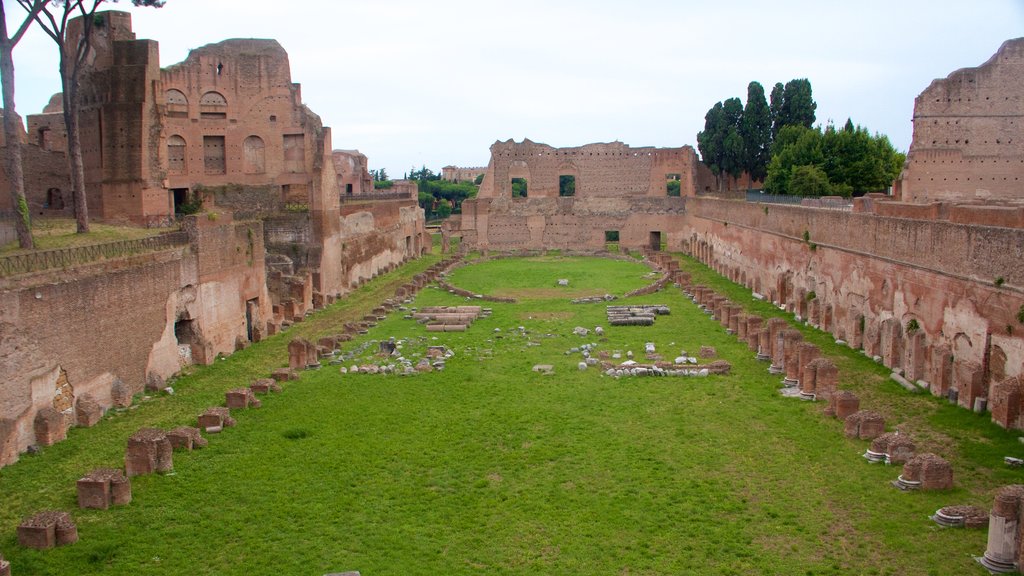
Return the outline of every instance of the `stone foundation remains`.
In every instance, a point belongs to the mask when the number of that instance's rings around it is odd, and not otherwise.
[[[121,470],[109,468],[100,468],[91,472],[86,476],[78,480],[76,484],[79,508],[107,509],[111,506],[127,505],[132,501],[131,481]]]

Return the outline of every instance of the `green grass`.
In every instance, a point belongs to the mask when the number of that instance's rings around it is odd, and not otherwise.
[[[131,240],[149,237],[168,232],[169,228],[142,228],[138,227],[90,223],[90,232],[85,234],[77,234],[75,220],[67,218],[34,218],[32,222],[32,233],[36,250],[43,250],[67,248],[124,240]],[[16,240],[0,246],[0,256],[6,256],[25,253],[31,251],[20,249]]]
[[[496,260],[460,268],[450,276],[455,286],[489,294],[514,292],[517,304],[488,304],[494,312],[463,333],[434,334],[396,312],[347,351],[369,340],[396,336],[408,356],[441,342],[456,352],[444,371],[409,377],[345,374],[330,365],[285,385],[284,394],[267,396],[261,409],[235,413],[239,426],[208,437],[211,445],[194,453],[176,453],[174,474],[135,478],[132,505],[106,511],[74,510],[74,479],[96,466],[120,463],[126,437],[140,426],[190,424],[202,408],[223,401],[222,393],[285,363],[288,338],[328,333],[377,304],[399,280],[429,265],[429,258],[370,283],[346,300],[277,336],[175,382],[176,395],[150,400],[91,429],[72,430],[70,439],[0,471],[0,546],[18,574],[314,574],[357,569],[366,574],[980,574],[971,557],[985,550],[985,531],[941,530],[926,518],[940,506],[965,503],[989,506],[994,488],[1021,479],[1021,472],[1002,469],[1001,456],[1020,451],[1014,435],[968,413],[888,384],[878,365],[808,329],[807,336],[840,362],[842,387],[856,388],[869,405],[902,417],[946,443],[935,450],[954,461],[957,489],[942,493],[901,493],[888,485],[900,468],[869,465],[860,457],[868,443],[844,439],[839,422],[821,416],[822,405],[781,398],[778,378],[676,290],[619,302],[668,304],[673,312],[650,327],[606,327],[604,305],[569,305],[570,292],[621,294],[650,282],[647,268],[636,263],[550,256]],[[575,367],[581,357],[564,352],[589,341],[602,350],[642,353],[645,342],[654,342],[665,358],[709,344],[733,364],[732,374],[720,377],[615,379]],[[38,553],[16,547],[14,532],[20,518],[46,506],[73,510],[82,540],[73,546]],[[780,312],[688,259],[683,266],[722,292],[767,314]],[[464,304],[468,301],[428,287],[415,305]],[[574,337],[572,327],[605,325],[607,339]],[[554,376],[530,371],[538,362],[555,365]],[[558,278],[570,278],[570,287],[555,286]]]

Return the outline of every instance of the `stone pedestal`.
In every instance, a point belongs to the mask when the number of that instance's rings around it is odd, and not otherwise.
[[[76,422],[79,427],[91,427],[98,423],[103,415],[103,408],[90,396],[86,394],[78,398],[76,405]]]
[[[264,394],[272,392],[281,392],[281,386],[272,378],[263,378],[257,380],[250,385],[250,389],[257,394]]]
[[[66,439],[66,428],[63,414],[51,407],[47,407],[38,411],[34,420],[34,428],[36,439],[36,443],[42,446],[49,446]]]
[[[852,415],[859,411],[859,398],[852,392],[845,390],[834,393],[830,402],[830,408],[827,412],[831,411],[834,416],[841,420],[845,420]]]
[[[944,490],[953,488],[953,478],[952,469],[948,462],[935,454],[923,453],[910,458],[904,465],[902,474],[892,483],[897,487],[904,490],[918,489],[925,490]]]
[[[208,443],[206,439],[202,437],[199,429],[195,427],[182,426],[167,432],[167,437],[171,444],[173,449],[190,451],[196,448],[200,448],[205,447]]]
[[[1008,573],[1016,571],[1016,565],[1020,562],[1022,538],[1021,505],[1024,498],[1024,485],[1011,485],[1000,488],[996,494],[990,515],[987,546],[983,556],[977,559],[984,567],[995,573]]]
[[[763,326],[763,318],[756,316],[748,316],[746,320],[745,339],[750,350],[756,352],[758,351],[760,336],[760,332]]]
[[[904,464],[914,456],[916,447],[910,436],[896,432],[889,432],[881,435],[873,440],[870,448],[863,456],[871,462],[884,462],[888,464]]]
[[[235,426],[236,422],[230,415],[230,410],[225,407],[212,407],[207,409],[204,413],[198,416],[198,427],[207,432],[220,432],[223,428]]]
[[[152,428],[143,428],[129,438],[125,459],[126,472],[129,477],[157,472],[167,472],[173,468],[172,457],[173,448],[164,431]]]
[[[23,521],[17,530],[19,544],[24,547],[39,549],[47,549],[56,546],[71,544],[78,540],[77,528],[68,513],[59,511],[43,511]]]
[[[885,425],[883,416],[876,412],[868,410],[862,410],[851,415],[845,419],[844,430],[844,434],[849,438],[858,438],[864,440],[872,440],[884,433],[884,429]]]
[[[225,396],[226,400],[226,406],[230,409],[237,409],[256,408],[260,407],[261,403],[255,396],[253,392],[250,388],[236,388],[226,392]]]
[[[802,393],[814,394],[814,380],[815,372],[813,368],[808,369],[808,363],[821,357],[820,349],[815,345],[808,342],[800,342],[797,346],[797,365],[796,367],[798,383]]]

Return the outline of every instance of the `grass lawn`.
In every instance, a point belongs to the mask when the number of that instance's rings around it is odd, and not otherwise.
[[[431,344],[445,344],[455,352],[444,370],[410,377],[339,373],[336,366],[306,372],[257,410],[236,413],[238,426],[209,437],[209,447],[192,453],[176,453],[174,473],[134,478],[132,505],[101,512],[75,509],[74,480],[96,466],[120,464],[127,436],[140,426],[193,424],[196,413],[223,400],[223,393],[286,363],[289,338],[329,333],[373,307],[400,281],[437,260],[430,257],[373,281],[350,297],[280,335],[177,380],[175,396],[155,398],[89,429],[71,430],[70,439],[0,471],[0,547],[17,574],[319,574],[359,569],[364,576],[404,574],[984,574],[971,557],[985,551],[985,531],[940,529],[926,517],[945,504],[989,504],[997,486],[1022,481],[1022,472],[1003,469],[1001,457],[1022,452],[1016,435],[923,394],[913,396],[887,381],[885,369],[808,328],[804,334],[840,364],[840,386],[858,391],[864,407],[881,410],[954,465],[956,489],[941,493],[902,493],[888,485],[901,469],[867,464],[860,456],[869,443],[844,439],[839,422],[821,416],[822,405],[778,396],[779,378],[676,289],[620,302],[668,304],[673,311],[650,327],[607,327],[604,304],[569,305],[576,294],[621,294],[649,283],[649,269],[636,263],[551,256],[496,260],[457,269],[450,282],[478,293],[516,296],[517,304],[492,304],[493,315],[479,320],[465,333],[434,334],[396,312],[346,351],[392,335],[402,342],[402,354],[415,359]],[[575,367],[582,357],[567,350],[591,341],[600,350],[642,353],[649,341],[667,358],[713,345],[734,367],[726,377],[615,379]],[[82,540],[73,546],[40,552],[18,548],[14,529],[22,517],[49,506],[72,511]],[[703,282],[766,315],[780,312],[687,258],[682,264]],[[465,304],[466,300],[428,287],[414,305]],[[574,336],[573,327],[605,325],[605,338]],[[554,365],[554,376],[530,371],[538,363]],[[346,365],[374,360],[369,350]]]
[[[33,218],[32,223],[32,234],[37,250],[61,249],[124,240],[131,240],[153,236],[168,232],[169,228],[147,228],[102,224],[90,221],[90,232],[86,234],[77,234],[75,220],[70,218]],[[0,256],[7,256],[24,253],[30,251],[20,249],[16,240],[0,246]]]

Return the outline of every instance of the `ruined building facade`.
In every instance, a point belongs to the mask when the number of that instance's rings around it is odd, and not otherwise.
[[[302,102],[300,85],[292,83],[287,54],[275,40],[229,40],[193,50],[185,61],[161,70],[156,41],[135,39],[127,12],[99,13],[87,73],[83,75],[82,143],[90,216],[97,220],[163,227],[202,202],[200,213],[182,219],[182,231],[165,237],[158,246],[95,263],[72,264],[69,268],[0,278],[0,467],[40,440],[35,427],[41,414],[58,412],[66,428],[80,419],[79,405],[122,406],[145,388],[157,389],[188,363],[208,363],[275,332],[346,293],[363,282],[421,254],[431,246],[413,186],[374,196],[362,154],[347,153],[352,162],[339,177],[330,130]],[[25,151],[26,191],[33,214],[73,214],[65,154],[66,138],[59,95],[39,114],[31,115],[21,143]],[[0,195],[0,212],[10,209],[9,195]],[[348,182],[366,194],[346,196]],[[73,20],[69,35],[73,39],[81,27]]]
[[[900,182],[903,201],[916,203],[943,202],[978,202],[1024,204],[1024,96],[1020,89],[1024,71],[1024,40],[1006,41],[988,61],[977,67],[957,70],[945,78],[936,80],[915,99],[913,140]]]
[[[450,165],[442,168],[441,178],[445,181],[458,182],[475,182],[477,178],[486,173],[488,167],[461,167]]]
[[[477,197],[462,203],[462,217],[447,228],[450,233],[461,236],[466,245],[482,249],[603,249],[609,240],[632,246],[661,246],[662,242],[678,245],[682,238],[681,223],[685,197],[714,185],[714,177],[699,161],[693,148],[634,148],[619,142],[589,145],[573,148],[557,148],[525,140],[519,144],[510,140],[491,145],[491,158]],[[669,180],[678,182],[680,196],[669,196]],[[526,196],[515,196],[524,185]]]
[[[446,233],[462,237],[464,248],[510,250],[558,248],[604,250],[604,230],[619,230],[620,247],[681,250],[904,375],[905,379],[972,410],[991,405],[994,420],[1007,427],[1024,427],[1024,389],[1019,388],[1024,369],[1024,143],[1020,122],[1024,101],[1024,38],[1006,42],[988,63],[935,82],[917,99],[914,139],[900,184],[902,199],[868,195],[844,210],[810,206],[763,204],[693,194],[705,189],[703,172],[687,149],[662,151],[601,144],[558,150],[531,143],[496,143],[478,200],[465,202],[461,221],[453,219]],[[669,172],[681,173],[681,198],[667,198],[660,188]],[[575,197],[559,197],[559,175],[576,175]],[[512,179],[528,180],[527,198],[512,197]]]

